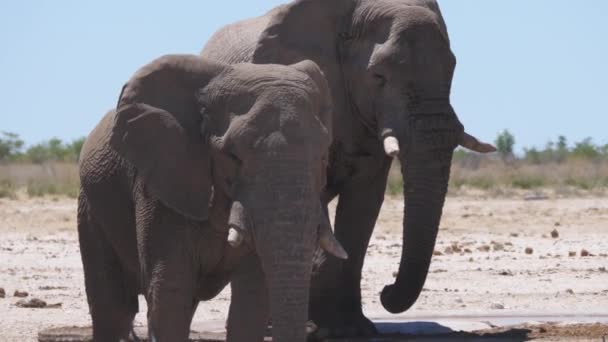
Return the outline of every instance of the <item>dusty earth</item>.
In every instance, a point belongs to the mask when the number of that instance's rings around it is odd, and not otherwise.
[[[552,198],[541,200],[524,200],[523,196],[499,199],[486,198],[478,194],[448,198],[431,270],[423,293],[413,309],[395,318],[474,316],[501,317],[535,315],[603,317],[608,317],[608,198],[596,197],[572,198]],[[84,290],[82,269],[77,240],[75,217],[76,200],[61,198],[26,199],[15,200],[0,199],[0,287],[5,290],[5,299],[0,289],[0,341],[35,341],[40,329],[69,325],[82,326],[90,324]],[[388,317],[379,302],[378,293],[385,284],[393,281],[401,250],[400,229],[402,202],[398,199],[387,199],[368,252],[363,287],[366,313],[372,317]],[[605,325],[563,327],[550,324],[532,329],[528,337],[545,337],[552,340],[570,336],[585,336],[593,340],[608,336],[608,329]],[[228,308],[229,293],[226,289],[218,298],[200,305],[195,317],[194,322],[224,319]],[[22,299],[27,304],[33,297],[47,302],[48,308],[26,308],[16,305]],[[140,297],[141,311],[136,320],[136,326],[141,327],[145,324],[145,302]],[[27,291],[28,297],[15,297],[15,291]]]

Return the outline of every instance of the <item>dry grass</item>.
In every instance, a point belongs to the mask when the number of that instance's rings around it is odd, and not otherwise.
[[[18,192],[23,190],[29,197],[38,197],[48,195],[57,195],[66,196],[74,198],[78,196],[79,186],[78,169],[76,163],[56,163],[34,164],[24,164],[17,163],[0,165],[0,197],[15,198]]]
[[[575,159],[562,163],[533,164],[518,160],[514,160],[506,162],[496,159],[482,158],[473,160],[454,161],[451,171],[449,194],[457,194],[463,190],[470,189],[489,191],[498,195],[514,190],[523,190],[552,189],[559,194],[572,194],[580,192],[601,191],[608,189],[608,161],[598,161]],[[401,194],[403,183],[399,169],[399,164],[395,162],[389,174],[389,181],[387,187],[387,193],[392,195]]]
[[[584,192],[602,191],[608,189],[608,161],[598,161],[575,159],[562,163],[532,164],[517,160],[506,162],[496,159],[484,158],[455,161],[452,168],[449,194],[458,194],[467,189],[489,191],[496,195],[507,194],[511,189],[518,190],[553,189],[556,193],[566,195]],[[31,197],[50,195],[61,195],[77,198],[79,188],[78,169],[76,163],[47,163],[45,164],[0,164],[0,198],[15,198],[18,192],[22,191]],[[387,194],[392,195],[401,194],[403,185],[399,163],[395,162],[390,172],[387,188]]]

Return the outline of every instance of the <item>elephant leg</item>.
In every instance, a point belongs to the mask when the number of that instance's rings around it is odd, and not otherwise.
[[[196,254],[196,246],[199,241],[200,229],[193,223],[166,208],[155,205],[141,210],[153,214],[143,219],[138,219],[138,241],[144,286],[145,297],[148,304],[148,333],[151,341],[159,342],[168,341],[188,341],[190,326],[193,314],[198,304],[196,296],[196,284],[198,272]]]
[[[319,327],[319,335],[342,336],[367,336],[376,334],[377,332],[372,322],[363,315],[361,297],[361,282],[363,263],[371,236],[383,202],[390,163],[386,163],[379,172],[377,176],[365,181],[352,182],[340,190],[335,220],[335,235],[349,255],[348,260],[342,261],[332,256],[327,256],[326,262],[320,267],[319,274],[313,278],[311,301],[310,317]]]
[[[127,275],[112,247],[102,231],[101,226],[92,219],[88,212],[86,197],[82,193],[79,199],[78,217],[78,228],[80,248],[83,264],[85,280],[85,287],[93,325],[93,341],[127,341],[132,327],[133,320],[138,310],[137,287],[135,277]]]
[[[228,319],[227,329],[228,333],[227,338],[227,342],[260,342],[264,340],[269,314],[269,306],[268,293],[264,274],[258,256],[253,253],[243,258],[244,261],[239,266],[231,279],[231,300]]]

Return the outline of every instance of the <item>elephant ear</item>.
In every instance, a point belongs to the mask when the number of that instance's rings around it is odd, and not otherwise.
[[[291,65],[307,59],[314,61],[323,72],[332,92],[333,105],[338,111],[346,105],[344,95],[338,48],[339,41],[349,30],[351,16],[356,2],[351,0],[298,0],[278,8],[270,14],[271,18],[259,39],[251,61],[256,64],[274,64]]]
[[[134,165],[139,176],[143,179],[148,191],[166,205],[183,215],[196,220],[207,220],[212,189],[211,164],[209,147],[201,132],[204,119],[201,114],[201,105],[198,101],[197,92],[228,67],[193,55],[168,55],[159,58],[141,68],[123,88],[117,107],[116,114],[110,137],[110,146],[121,156]]]
[[[437,19],[441,32],[449,44],[449,36],[447,31],[447,27],[443,18],[439,5],[436,0],[405,0],[409,3],[416,6],[425,7],[432,11],[437,15]]]
[[[135,166],[139,176],[143,179],[148,191],[166,205],[181,214],[195,220],[206,220],[208,216],[208,211],[211,194],[211,173],[208,147],[201,141],[197,141],[191,138],[186,130],[170,112],[142,103],[124,105],[117,111],[110,141],[111,146],[123,157]]]
[[[332,100],[330,90],[326,79],[323,73],[317,64],[310,60],[306,60],[289,66],[297,70],[307,74],[315,83],[319,91],[320,99],[319,98],[320,106],[318,116],[320,120],[328,131],[330,134],[332,131],[333,122],[332,107]]]

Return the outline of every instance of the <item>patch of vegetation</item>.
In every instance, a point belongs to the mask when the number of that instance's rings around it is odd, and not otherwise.
[[[7,179],[4,179],[0,180],[0,198],[8,198],[12,199],[16,198],[16,188],[12,181],[11,181]]]
[[[76,182],[60,182],[38,181],[30,181],[27,185],[26,190],[27,194],[31,197],[40,197],[50,195],[59,195],[66,196],[72,198],[77,198],[79,191],[79,184]]]
[[[545,179],[538,175],[515,175],[511,181],[511,186],[515,188],[526,189],[526,190],[539,188],[543,187],[547,184]]]

